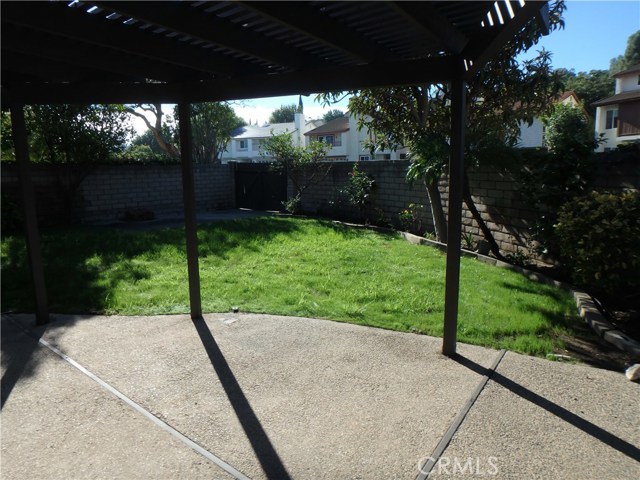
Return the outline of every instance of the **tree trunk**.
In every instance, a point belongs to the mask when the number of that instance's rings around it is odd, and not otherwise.
[[[443,243],[447,243],[447,222],[442,205],[442,201],[439,189],[438,188],[438,180],[428,180],[426,178],[424,182],[426,187],[430,203],[430,206],[437,240]]]
[[[501,253],[498,245],[490,230],[484,221],[474,202],[471,194],[468,176],[465,169],[464,175],[463,194],[463,198],[466,205],[483,234],[485,240],[489,243],[491,252],[499,260],[504,261],[506,260]]]

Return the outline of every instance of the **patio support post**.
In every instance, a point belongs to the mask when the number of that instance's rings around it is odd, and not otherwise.
[[[202,317],[200,282],[198,255],[198,248],[194,175],[193,171],[190,105],[182,101],[178,106],[179,130],[180,137],[184,211],[189,287],[190,310],[191,318],[196,319]]]
[[[461,248],[461,238],[462,196],[464,172],[464,132],[466,112],[466,82],[461,77],[452,80],[451,85],[452,94],[451,103],[451,132],[449,176],[448,226],[447,230],[448,234],[446,264],[445,301],[443,343],[442,354],[452,357],[456,352],[456,344]]]
[[[23,209],[26,241],[36,305],[36,325],[42,325],[48,323],[49,319],[46,286],[45,282],[35,201],[34,189],[31,177],[27,137],[24,114],[24,105],[15,102],[10,108],[12,127],[12,133],[17,163]]]

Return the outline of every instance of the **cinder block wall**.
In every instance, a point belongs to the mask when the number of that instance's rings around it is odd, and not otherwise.
[[[109,222],[122,219],[126,210],[133,208],[142,208],[152,210],[156,215],[181,214],[183,206],[182,179],[180,165],[99,165],[90,169],[82,181],[73,200],[73,209],[75,220],[83,222]],[[58,223],[68,216],[69,201],[65,199],[63,194],[66,177],[65,169],[58,166],[31,165],[32,175],[36,197],[39,220],[45,225]],[[195,164],[194,171],[197,209],[202,212],[234,207],[233,174],[229,165]],[[3,196],[19,199],[17,171],[14,165],[3,165],[2,170],[2,186]]]
[[[361,162],[357,167],[372,176],[376,182],[370,204],[364,212],[360,212],[349,204],[345,196],[339,192],[346,184],[353,165],[347,162],[335,163],[331,172],[320,184],[310,187],[303,196],[302,209],[311,213],[352,220],[368,219],[373,223],[385,222],[399,227],[398,213],[412,204],[424,205],[419,211],[423,225],[430,231],[434,231],[426,188],[420,182],[410,187],[406,182],[406,173],[409,163],[405,161]],[[470,186],[475,204],[500,247],[506,254],[521,251],[531,255],[531,243],[528,228],[538,214],[531,209],[521,194],[511,175],[489,168],[470,170],[469,175]],[[621,161],[600,161],[595,177],[597,187],[611,189],[640,189],[640,159],[625,159]],[[474,243],[483,238],[479,228],[467,207],[463,203],[463,234],[472,234]],[[448,205],[448,185],[445,177],[439,184],[446,215]]]

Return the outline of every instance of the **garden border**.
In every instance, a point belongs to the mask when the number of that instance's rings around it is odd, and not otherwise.
[[[599,337],[621,350],[631,354],[635,357],[640,358],[640,343],[630,337],[610,323],[597,307],[595,300],[587,293],[570,284],[555,280],[543,274],[529,270],[525,268],[507,263],[488,256],[467,250],[461,248],[463,256],[475,258],[482,262],[511,270],[524,275],[528,278],[535,281],[556,286],[570,292],[574,299],[580,315]],[[443,251],[447,248],[446,244],[415,235],[407,232],[397,232],[407,241],[412,244],[431,245]]]

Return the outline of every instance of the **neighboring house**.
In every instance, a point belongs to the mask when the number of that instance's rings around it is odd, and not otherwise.
[[[406,149],[399,149],[395,151],[388,150],[371,152],[367,145],[369,138],[369,134],[364,130],[358,130],[357,125],[357,118],[348,115],[344,115],[307,132],[304,134],[307,139],[306,144],[312,141],[322,141],[331,145],[331,148],[328,153],[327,160],[332,161],[350,161],[354,162],[359,161],[382,160],[402,160],[406,159]]]
[[[595,131],[596,135],[604,134],[605,143],[599,146],[598,151],[606,151],[615,149],[620,143],[640,140],[640,63],[628,69],[613,75],[615,79],[615,92],[613,96],[599,100],[592,104],[596,106]]]
[[[535,117],[531,125],[524,122],[520,122],[520,131],[519,140],[515,147],[522,148],[533,148],[542,147],[544,143],[544,126],[541,118]],[[572,91],[567,91],[559,95],[555,103],[561,103],[571,105],[577,107],[581,105],[576,94]]]
[[[317,120],[306,121],[303,113],[295,113],[294,122],[287,123],[269,124],[261,126],[248,126],[240,127],[232,132],[232,137],[221,157],[221,163],[227,163],[231,161],[251,163],[269,161],[260,155],[262,146],[265,140],[273,134],[290,133],[292,137],[292,142],[296,145],[305,145],[305,139],[304,134],[309,130],[317,127],[321,121]]]

